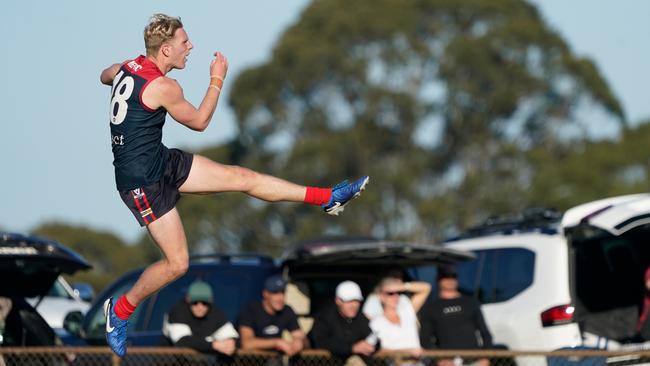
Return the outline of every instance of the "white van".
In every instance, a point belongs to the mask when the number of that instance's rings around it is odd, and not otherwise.
[[[540,210],[514,217],[491,220],[444,244],[450,248],[473,251],[476,255],[476,259],[458,264],[458,280],[462,292],[476,296],[483,304],[482,309],[496,344],[501,344],[513,350],[531,350],[548,351],[566,348],[582,348],[617,349],[633,347],[636,324],[643,295],[643,275],[650,262],[650,194],[638,194],[605,199],[581,205],[566,211],[563,215],[546,210]]]

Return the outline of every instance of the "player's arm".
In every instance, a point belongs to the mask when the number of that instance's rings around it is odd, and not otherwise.
[[[102,84],[108,85],[112,85],[113,80],[115,76],[118,72],[121,66],[122,65],[117,63],[110,66],[103,70],[100,76],[100,80]]]
[[[202,101],[197,109],[185,99],[182,89],[176,81],[168,78],[162,78],[157,89],[157,98],[161,104],[175,120],[191,129],[198,131],[203,131],[208,127],[218,102],[221,90],[228,66],[227,59],[221,53],[217,52],[214,59],[211,63],[210,70],[210,84]]]
[[[203,100],[198,108],[194,107],[190,102],[186,100],[182,88],[175,80],[167,78],[162,79],[157,83],[156,94],[160,102],[160,106],[164,107],[171,116],[178,122],[195,131],[204,131],[208,126],[216,107],[220,93],[216,88],[209,87]]]

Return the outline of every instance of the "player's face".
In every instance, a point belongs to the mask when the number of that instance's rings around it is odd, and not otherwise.
[[[180,28],[175,31],[174,36],[169,42],[170,46],[170,57],[173,67],[177,69],[183,69],[185,66],[190,52],[193,48],[193,44],[191,43],[187,34],[183,28]]]

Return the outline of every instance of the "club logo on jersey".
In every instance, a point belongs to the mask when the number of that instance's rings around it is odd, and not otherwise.
[[[134,199],[141,199],[144,195],[144,193],[141,188],[138,188],[131,191],[131,192]]]

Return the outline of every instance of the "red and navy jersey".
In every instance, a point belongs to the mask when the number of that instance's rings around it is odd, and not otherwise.
[[[128,190],[138,188],[152,184],[160,180],[163,174],[167,149],[162,143],[162,130],[167,112],[163,107],[153,110],[142,102],[142,94],[150,82],[163,75],[156,65],[144,56],[140,56],[136,59],[123,63],[114,79],[111,93],[110,112],[110,124],[112,149],[114,157],[115,177],[118,190]]]

